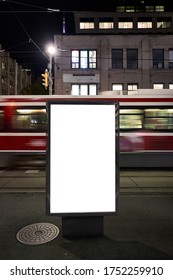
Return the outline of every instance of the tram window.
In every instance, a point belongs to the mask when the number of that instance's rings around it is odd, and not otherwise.
[[[17,108],[13,116],[12,123],[12,128],[15,129],[19,130],[40,131],[45,131],[46,127],[47,120],[46,109],[44,108]]]
[[[145,109],[145,128],[148,129],[156,129],[165,130],[169,130],[173,129],[173,109],[170,108],[166,109],[161,109],[157,108],[159,109]]]
[[[120,129],[142,129],[143,123],[143,110],[139,109],[120,109]]]
[[[3,110],[0,110],[0,130],[3,130],[4,126],[4,114]]]

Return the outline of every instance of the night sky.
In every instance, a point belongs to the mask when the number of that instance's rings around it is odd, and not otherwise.
[[[55,33],[58,34],[61,28],[62,16],[64,12],[69,13],[75,11],[115,11],[115,5],[120,2],[129,2],[135,1],[141,2],[141,0],[116,0],[96,1],[90,0],[77,2],[79,1],[61,0],[46,0],[42,1],[36,0],[18,0],[16,1],[0,0],[0,43],[5,50],[9,52],[11,57],[17,60],[24,68],[32,69],[33,75],[37,75],[44,70],[47,64],[47,60],[41,51],[45,52],[47,44],[53,42]],[[155,3],[169,3],[172,1],[154,0],[144,0],[150,4]],[[59,9],[61,12],[48,12],[47,8],[54,9]]]

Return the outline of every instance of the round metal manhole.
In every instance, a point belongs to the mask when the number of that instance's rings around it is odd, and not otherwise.
[[[49,242],[57,237],[59,233],[59,231],[58,227],[52,224],[48,223],[37,223],[33,224],[26,226],[20,230],[19,231],[16,236],[17,240],[22,243],[29,245],[36,245],[43,244]]]

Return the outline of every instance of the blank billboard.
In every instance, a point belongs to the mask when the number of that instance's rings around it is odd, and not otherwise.
[[[49,102],[47,107],[49,124],[48,133],[48,145],[47,160],[48,164],[47,175],[47,186],[49,203],[48,210],[50,214],[72,215],[81,214],[91,214],[112,213],[116,213],[116,145],[115,128],[116,124],[115,119],[115,103],[106,104],[102,103],[68,102]]]

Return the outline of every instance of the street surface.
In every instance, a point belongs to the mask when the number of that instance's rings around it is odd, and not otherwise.
[[[125,170],[120,172],[120,194],[118,200],[118,212],[114,215],[104,217],[104,235],[100,236],[88,236],[70,237],[66,238],[62,236],[62,221],[60,216],[54,216],[46,214],[46,175],[44,169],[20,169],[16,170],[0,170],[0,260],[88,260],[92,259],[101,260],[173,260],[173,172],[164,170],[152,171],[145,170],[139,171]],[[20,243],[16,237],[17,233],[24,227],[34,223],[51,223],[58,227],[60,232],[58,236],[53,240],[45,244],[32,246]]]
[[[173,195],[173,170],[135,170],[124,170],[120,171],[120,195],[127,194],[152,194]],[[36,169],[29,169],[0,169],[0,192],[46,192],[46,173],[45,169]]]

